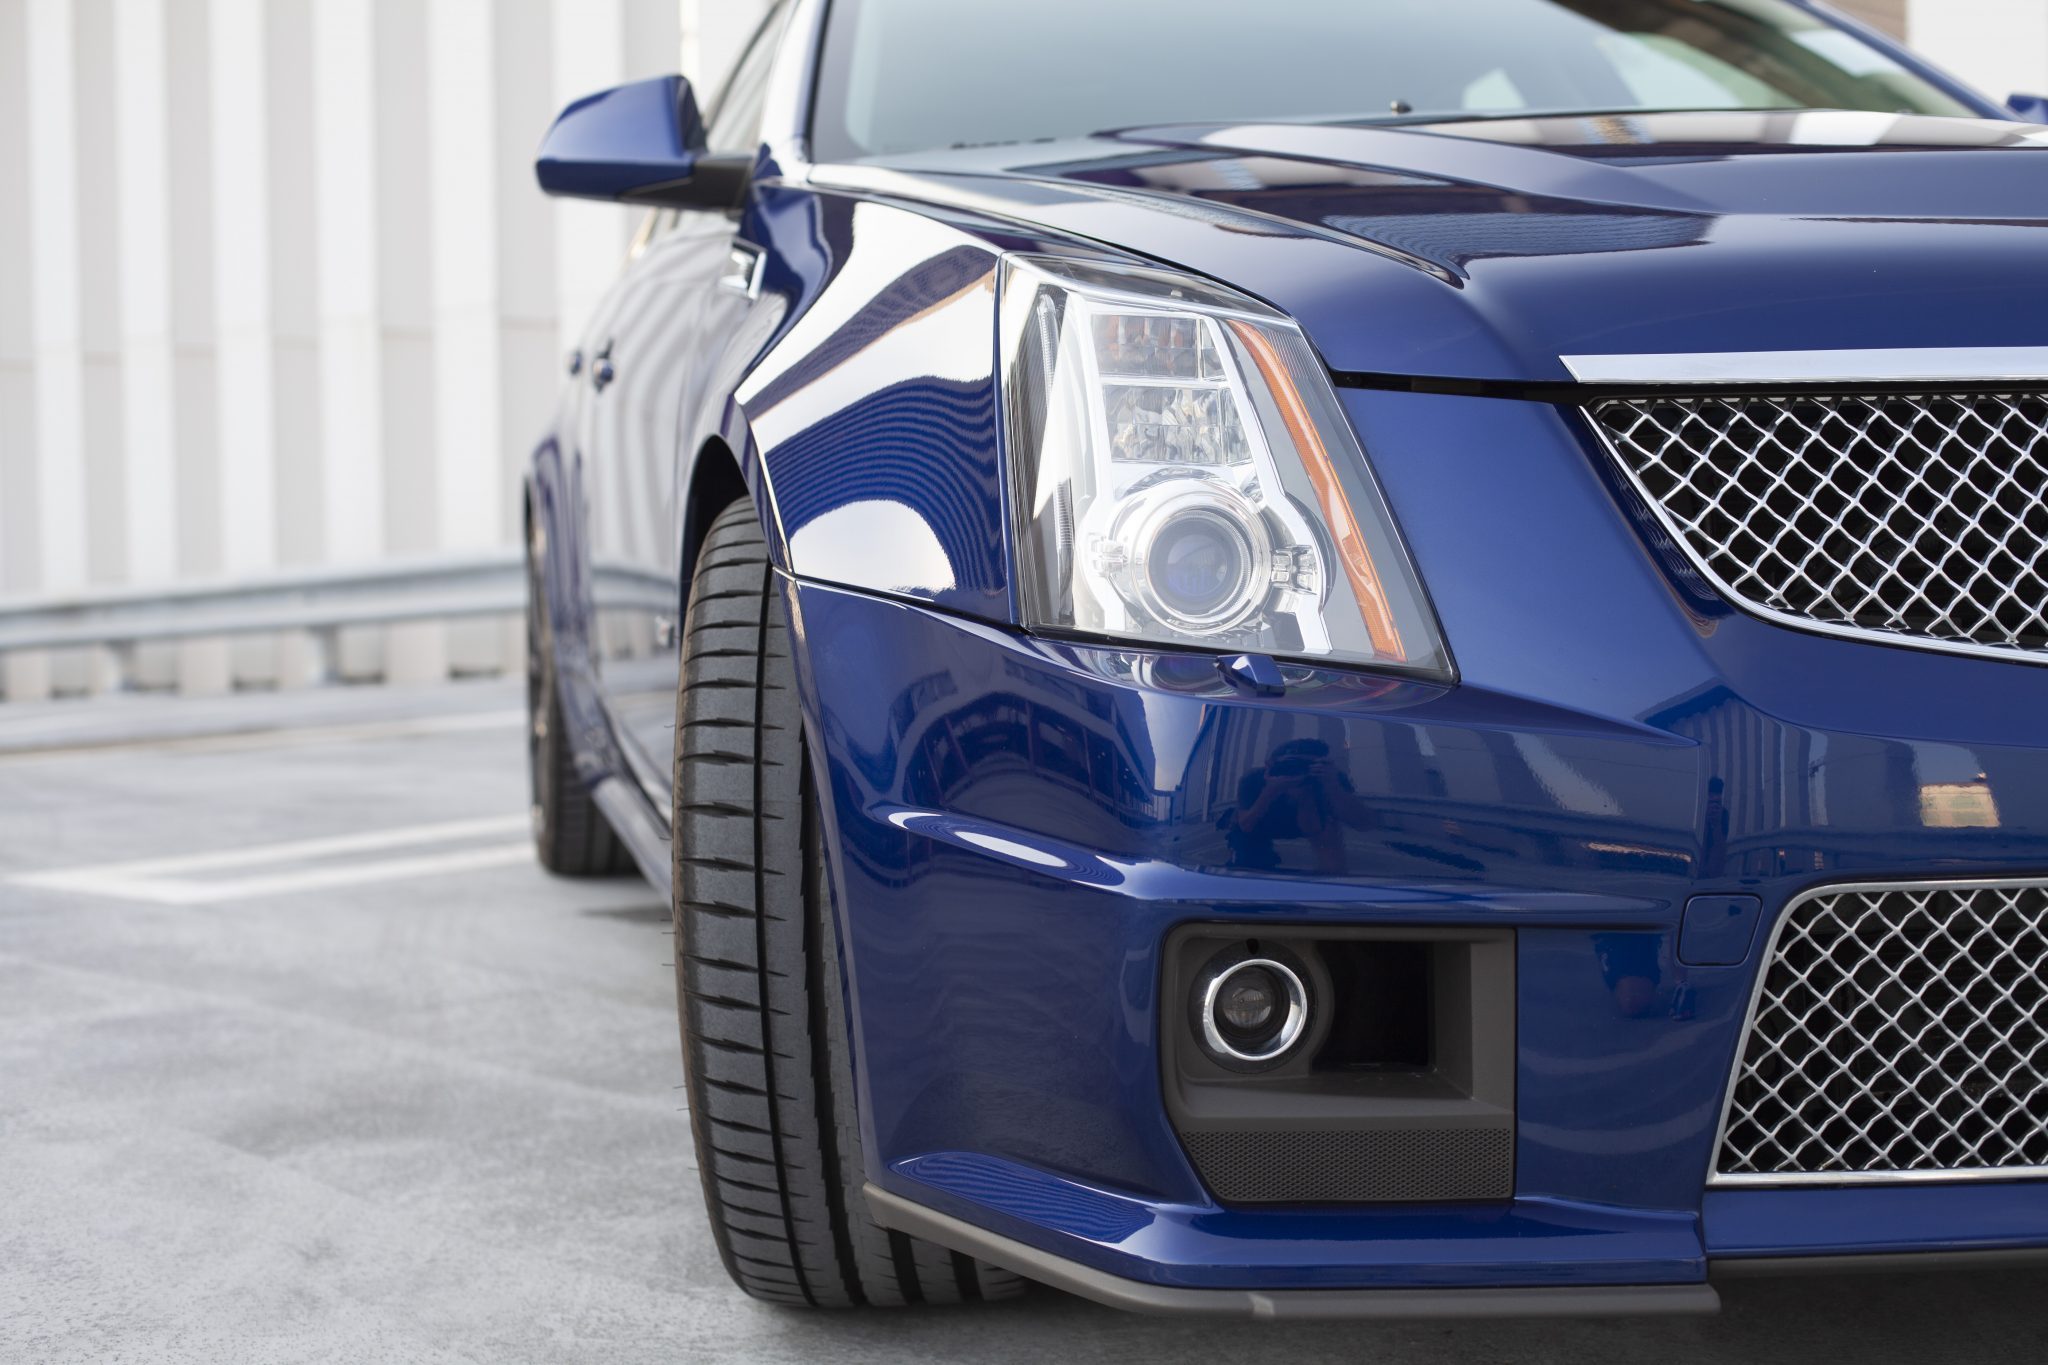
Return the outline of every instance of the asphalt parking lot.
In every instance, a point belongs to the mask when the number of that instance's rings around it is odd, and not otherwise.
[[[2024,1273],[1747,1282],[1726,1287],[1724,1314],[1705,1320],[1268,1327],[1129,1318],[1046,1290],[1011,1304],[949,1311],[803,1316],[752,1304],[725,1281],[702,1216],[681,1095],[666,908],[635,881],[577,884],[547,878],[527,855],[517,691],[493,682],[411,692],[345,691],[193,702],[149,698],[0,709],[0,1361],[926,1361],[1821,1362],[2039,1361],[2048,1351],[2048,1275]]]

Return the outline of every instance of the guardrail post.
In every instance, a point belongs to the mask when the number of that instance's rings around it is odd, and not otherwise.
[[[306,681],[318,687],[331,684],[339,678],[339,629],[335,627],[318,627],[307,632],[309,647],[306,657]]]
[[[138,675],[138,643],[131,640],[118,640],[107,643],[107,654],[109,667],[107,690],[117,693],[124,693],[136,690]]]

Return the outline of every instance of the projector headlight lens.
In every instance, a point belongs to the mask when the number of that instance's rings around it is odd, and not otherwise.
[[[1294,324],[1255,301],[1197,280],[1157,272],[1020,256],[1006,259],[1002,301],[1003,391],[1026,624],[1127,640],[1373,665],[1447,680],[1451,665],[1426,597],[1322,366]]]

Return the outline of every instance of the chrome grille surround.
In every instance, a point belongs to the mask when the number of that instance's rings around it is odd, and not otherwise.
[[[1585,407],[1592,426],[1641,497],[1702,577],[1738,606],[1767,619],[1805,629],[1933,649],[2048,663],[2048,393],[2015,389],[1944,392],[1679,391],[1593,400]]]
[[[1726,1098],[1709,1179],[1710,1185],[1831,1184],[2021,1179],[2048,1176],[2048,880],[1854,884],[1821,888],[1794,899],[1777,918],[1754,988]]]

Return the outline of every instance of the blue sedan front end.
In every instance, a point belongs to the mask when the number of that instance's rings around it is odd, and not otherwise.
[[[827,119],[865,59],[808,4],[771,19],[767,133],[748,176],[719,161],[714,303],[675,308],[696,349],[645,423],[568,413],[535,464],[534,510],[577,769],[644,870],[676,884],[680,932],[743,912],[709,877],[784,872],[691,835],[693,812],[745,815],[683,779],[692,728],[743,725],[665,702],[700,633],[721,508],[753,507],[786,640],[819,856],[811,1024],[843,1033],[856,1110],[824,1159],[858,1158],[828,1204],[836,1228],[858,1201],[910,1268],[913,1242],[952,1253],[964,1298],[987,1263],[1131,1308],[1256,1316],[1709,1311],[1715,1274],[2048,1252],[2048,305],[2048,140],[1881,44],[1772,0],[1809,54],[1866,42],[1924,115],[1818,108],[1474,118],[1208,123],[985,145],[876,147]],[[689,180],[611,157],[604,193],[668,203]],[[692,249],[656,241],[616,311],[681,279]],[[746,1003],[691,979],[684,1038],[702,1085],[705,1009]],[[754,1042],[766,1080],[713,1086],[782,1098],[769,1025]],[[771,1165],[789,1237],[804,1219],[780,1153]],[[735,1154],[700,1131],[708,1196]],[[825,1302],[799,1267],[786,1301]]]
[[[1153,1284],[1228,1288],[1702,1284],[1710,1261],[2036,1246],[2048,1239],[2048,1186],[2020,1182],[2043,1162],[2039,1066],[2046,897],[2038,887],[1964,900],[1956,884],[2042,878],[2048,841],[2048,725],[2034,668],[1796,632],[1698,601],[1604,479],[1582,431],[1552,407],[1512,401],[1358,391],[1349,402],[1460,655],[1458,687],[1291,668],[1286,696],[1250,697],[1207,661],[1031,640],[926,608],[803,583],[791,589],[809,665],[808,698],[829,741],[833,814],[883,1191],[1103,1271]],[[1470,1105],[1440,1102],[1442,1130],[1414,1120],[1430,1103],[1394,1085],[1403,1059],[1350,1072],[1360,1093],[1391,1092],[1392,1134],[1306,1119],[1282,1134],[1248,1107],[1243,1148],[1215,1159],[1263,1197],[1239,1204],[1216,1198],[1172,1112],[1167,1037],[1188,1031],[1185,1001],[1165,994],[1167,945],[1189,925],[1215,937],[1375,933],[1446,956],[1478,935],[1510,944],[1510,1006],[1490,1016],[1513,1065],[1494,1102],[1514,1135],[1504,1198],[1499,1152],[1455,1143]],[[1773,1017],[1772,1052],[1744,1042],[1760,982],[1813,966],[1773,956],[1788,908],[1844,886],[1899,885],[1898,918],[1828,939],[1843,996]],[[1409,1159],[1494,1192],[1479,1202],[1316,1207],[1332,1166],[1366,1177]],[[1324,768],[1251,817],[1298,754],[1326,756]],[[1440,1037],[1410,1065],[1488,1041]],[[1905,912],[1925,896],[1956,897],[1954,911]]]

